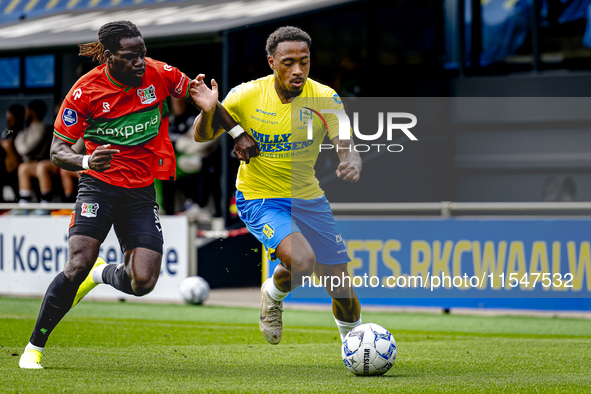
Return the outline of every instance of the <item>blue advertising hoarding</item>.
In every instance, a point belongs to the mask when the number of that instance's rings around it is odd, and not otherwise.
[[[461,218],[441,219],[406,219],[342,218],[336,220],[350,258],[349,269],[353,286],[363,305],[371,305],[502,308],[559,310],[591,310],[591,221],[582,219],[465,219]],[[346,278],[313,278],[290,295],[286,302],[331,302],[322,286],[338,285],[338,281]],[[269,276],[278,261],[265,263],[265,272]]]

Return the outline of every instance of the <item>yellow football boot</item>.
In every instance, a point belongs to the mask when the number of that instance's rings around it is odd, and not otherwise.
[[[79,287],[76,294],[72,307],[73,307],[93,289],[100,283],[93,282],[93,271],[98,267],[107,263],[100,256],[93,266],[86,278]]]
[[[22,354],[19,361],[19,367],[25,369],[43,369],[43,366],[40,365],[40,363],[43,353],[37,350],[29,349]]]

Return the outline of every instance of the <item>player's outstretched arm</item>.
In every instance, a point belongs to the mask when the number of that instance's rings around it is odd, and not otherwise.
[[[195,119],[193,126],[193,132],[195,141],[200,142],[206,142],[215,139],[225,132],[225,127],[221,127],[221,123],[235,125],[228,128],[230,129],[236,125],[236,124],[231,117],[219,102],[218,105],[213,109],[207,112],[203,110]],[[220,119],[220,115],[223,111],[230,117],[230,121],[226,119],[224,123]]]
[[[194,139],[198,142],[205,142],[215,139],[225,131],[234,129],[238,124],[232,117],[222,104],[218,102],[218,89],[217,84],[213,78],[211,81],[211,89],[203,82],[204,74],[199,74],[196,79],[192,81],[190,90],[191,96],[196,105],[202,110],[195,120],[193,126]],[[250,159],[259,155],[259,148],[255,140],[249,135],[241,129],[242,133],[237,135],[233,135],[235,143],[233,151],[237,158],[244,161],[248,164]]]
[[[101,172],[110,168],[113,155],[118,153],[121,151],[114,149],[109,149],[111,145],[105,145],[97,147],[93,153],[88,158],[88,168],[84,168],[83,164],[85,156],[79,154],[72,149],[71,145],[54,136],[51,147],[51,159],[52,163],[61,168],[71,171],[76,171],[86,169],[90,169]]]
[[[200,73],[191,83],[190,94],[195,104],[201,109],[201,113],[196,118],[193,125],[194,140],[198,142],[206,142],[215,139],[224,132],[220,119],[220,115],[224,113],[217,108],[223,108],[218,101],[218,86],[214,79],[211,80],[211,89],[207,86],[203,80],[205,75]],[[225,118],[223,124],[229,123],[229,126],[234,127],[236,124],[228,113],[224,111],[230,119]]]
[[[332,139],[333,146],[334,145],[340,160],[340,163],[336,171],[337,176],[345,181],[353,183],[358,181],[360,178],[360,174],[362,167],[362,162],[359,153],[354,148],[354,143],[352,139],[346,139],[342,140],[337,137]]]

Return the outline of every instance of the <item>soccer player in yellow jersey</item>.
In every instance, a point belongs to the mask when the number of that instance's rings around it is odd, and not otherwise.
[[[347,264],[350,260],[326,199],[315,177],[314,168],[321,142],[327,133],[338,152],[340,163],[335,173],[348,183],[360,180],[361,160],[358,153],[352,148],[350,139],[339,140],[338,121],[335,116],[321,117],[320,108],[306,108],[298,113],[307,116],[317,116],[325,126],[320,136],[316,126],[313,140],[296,140],[292,132],[297,121],[292,114],[292,102],[296,97],[319,98],[332,104],[332,109],[343,109],[342,102],[334,90],[309,78],[311,37],[301,29],[289,26],[280,28],[269,36],[266,47],[269,65],[273,71],[272,75],[237,86],[225,98],[223,105],[238,124],[230,133],[234,137],[246,132],[257,141],[261,154],[241,164],[236,182],[237,192],[236,203],[240,217],[249,229],[266,247],[272,260],[278,257],[281,262],[276,268],[272,277],[265,281],[261,289],[262,297],[260,328],[265,338],[272,344],[279,344],[282,333],[282,300],[309,275],[348,277]],[[359,301],[349,281],[342,280],[339,288],[325,288],[333,300],[333,313],[342,338],[354,327],[361,324]],[[212,88],[209,92],[211,105],[203,110],[194,123],[194,137],[199,142],[211,140],[225,131],[213,121],[217,100],[217,85],[212,79]],[[302,120],[298,129],[306,129]]]

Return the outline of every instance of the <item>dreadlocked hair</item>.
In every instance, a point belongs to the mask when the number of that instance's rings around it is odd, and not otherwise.
[[[100,64],[106,63],[105,50],[109,50],[113,52],[117,50],[121,47],[120,40],[127,38],[142,37],[140,32],[134,24],[128,21],[119,21],[115,22],[111,22],[104,25],[99,29],[98,36],[98,42],[94,42],[83,44],[78,44],[80,49],[79,56],[84,56],[91,57],[93,61],[99,61]]]
[[[78,45],[80,49],[79,56],[84,56],[91,57],[93,62],[98,60],[100,64],[106,63],[103,46],[100,42],[91,42],[93,43],[79,44]]]

